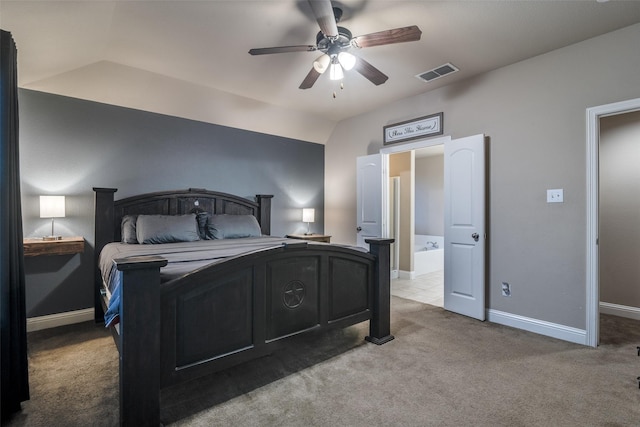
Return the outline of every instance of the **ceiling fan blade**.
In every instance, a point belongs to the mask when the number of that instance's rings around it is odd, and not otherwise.
[[[330,0],[307,0],[315,16],[321,31],[326,37],[338,37],[338,29],[332,5]]]
[[[312,67],[310,71],[305,78],[299,87],[301,89],[307,89],[312,87],[315,83],[321,74]]]
[[[360,48],[384,45],[389,44],[416,41],[420,40],[421,34],[421,30],[416,25],[405,27],[382,31],[365,35],[355,37],[351,40],[353,45]]]
[[[279,53],[296,52],[309,51],[313,51],[317,50],[316,46],[310,45],[298,45],[296,46],[286,46],[276,47],[260,48],[250,49],[248,54],[255,55],[272,54]]]
[[[358,56],[354,69],[374,84],[379,85],[384,83],[388,80],[388,76],[387,76],[379,70],[363,59]]]

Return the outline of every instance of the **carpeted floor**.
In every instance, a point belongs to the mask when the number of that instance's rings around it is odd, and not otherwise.
[[[601,346],[594,349],[486,322],[481,322],[447,312],[441,308],[392,297],[392,331],[396,339],[382,346],[366,343],[367,324],[322,334],[298,337],[270,356],[163,391],[161,416],[165,425],[186,426],[640,426],[640,391],[637,378],[640,374],[640,360],[636,348],[640,343],[640,326],[638,321],[603,315],[601,321]],[[87,323],[31,333],[29,337],[31,400],[23,403],[23,410],[10,421],[9,426],[114,426],[118,424],[117,351],[110,335],[103,329]]]

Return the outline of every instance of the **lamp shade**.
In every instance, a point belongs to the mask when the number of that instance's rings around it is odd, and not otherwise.
[[[314,222],[315,218],[315,210],[312,208],[303,208],[302,213],[302,221],[305,222],[309,223]]]
[[[65,196],[40,196],[40,218],[46,218],[65,217]]]
[[[326,54],[324,54],[314,61],[313,66],[316,71],[321,74],[322,74],[327,70],[329,66],[331,61],[330,57]]]
[[[355,65],[356,61],[356,57],[351,54],[347,52],[341,52],[338,54],[338,58],[339,62],[346,71],[351,70]]]

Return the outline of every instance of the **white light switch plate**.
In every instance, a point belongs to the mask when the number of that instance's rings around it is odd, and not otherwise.
[[[563,189],[548,189],[547,192],[547,203],[562,203],[563,201]]]

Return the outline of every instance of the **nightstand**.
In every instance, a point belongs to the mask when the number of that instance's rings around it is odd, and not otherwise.
[[[298,239],[312,241],[330,243],[331,236],[327,235],[317,234],[289,234],[284,237],[295,239]]]
[[[24,256],[27,257],[55,255],[63,255],[80,253],[84,252],[84,246],[85,242],[83,237],[64,237],[59,240],[53,240],[49,241],[38,238],[26,238],[23,240],[24,250]]]

